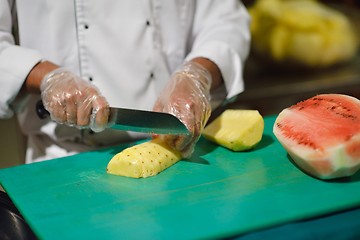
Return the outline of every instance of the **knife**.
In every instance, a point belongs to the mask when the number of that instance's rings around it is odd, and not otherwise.
[[[168,113],[140,110],[121,108],[110,107],[111,114],[115,114],[112,120],[115,123],[110,126],[110,128],[119,130],[128,131],[142,132],[156,134],[171,134],[180,135],[189,134],[189,132],[185,125],[176,117]],[[45,108],[41,100],[36,103],[36,111],[39,118],[43,119],[47,118],[50,114]]]

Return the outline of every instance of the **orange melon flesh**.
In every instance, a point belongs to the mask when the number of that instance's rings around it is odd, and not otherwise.
[[[298,166],[306,172],[315,177],[322,179],[329,179],[348,176],[352,175],[360,169],[360,101],[354,97],[338,94],[322,94],[303,101],[283,110],[276,119],[273,129],[274,134]]]

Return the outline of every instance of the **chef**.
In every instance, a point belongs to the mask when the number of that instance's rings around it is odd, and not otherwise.
[[[47,1],[41,0],[0,0],[0,118],[7,118],[17,114],[22,131],[27,137],[26,163],[56,158],[118,144],[122,142],[147,137],[143,134],[108,129],[111,124],[111,113],[108,106],[168,112],[176,116],[184,123],[191,133],[187,136],[161,135],[174,149],[180,150],[184,158],[190,156],[213,107],[225,98],[233,97],[243,90],[242,74],[244,62],[249,52],[249,17],[243,4],[237,0],[142,0],[138,1],[128,0],[117,1],[77,0]],[[46,119],[40,119],[35,112],[36,104],[41,99],[51,116]]]

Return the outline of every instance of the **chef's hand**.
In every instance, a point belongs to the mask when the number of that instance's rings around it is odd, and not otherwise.
[[[101,95],[99,90],[92,84],[82,79],[68,70],[63,68],[59,68],[52,71],[42,79],[40,87],[42,100],[45,108],[50,114],[51,119],[59,123],[80,128],[89,128],[95,132],[103,131],[107,126],[110,114],[109,105],[106,99]]]
[[[205,125],[209,118],[211,113],[210,96],[210,89],[212,81],[211,74],[201,65],[195,62],[186,62],[179,70],[174,73],[169,82],[157,100],[153,110],[160,112],[166,112],[178,117],[188,129],[190,134],[186,135],[160,135],[154,137],[161,137],[174,149],[179,150],[184,158],[189,157],[193,153],[194,147],[200,136]]]

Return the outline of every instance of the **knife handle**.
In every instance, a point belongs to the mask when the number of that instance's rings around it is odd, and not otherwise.
[[[49,115],[50,117],[50,114],[45,108],[43,104],[42,100],[39,100],[36,104],[36,112],[38,116],[40,119],[44,119],[48,117]]]

